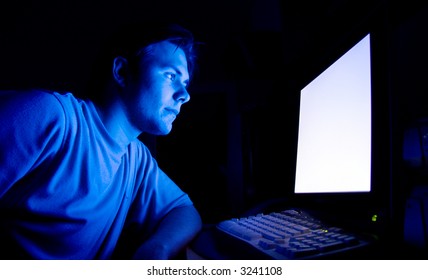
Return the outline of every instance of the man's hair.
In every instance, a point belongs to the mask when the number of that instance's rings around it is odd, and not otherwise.
[[[187,58],[188,70],[190,78],[193,76],[197,54],[197,45],[194,40],[193,34],[185,28],[175,23],[161,23],[145,22],[143,23],[135,23],[124,25],[115,32],[103,43],[92,68],[92,73],[84,96],[97,101],[103,97],[101,95],[107,84],[112,78],[112,67],[114,58],[121,56],[125,58],[132,63],[138,59],[143,59],[146,54],[145,49],[154,44],[167,40],[183,50]]]

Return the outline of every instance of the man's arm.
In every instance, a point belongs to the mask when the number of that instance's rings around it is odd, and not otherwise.
[[[201,218],[194,206],[185,206],[176,208],[170,211],[163,219],[154,234],[141,245],[134,255],[134,259],[170,259],[175,257],[196,235],[200,230],[202,226]]]

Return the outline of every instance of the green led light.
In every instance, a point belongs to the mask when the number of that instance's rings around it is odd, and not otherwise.
[[[376,214],[374,214],[371,219],[373,221],[371,222],[376,222],[378,217]]]

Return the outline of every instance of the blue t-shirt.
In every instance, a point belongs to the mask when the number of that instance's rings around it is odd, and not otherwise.
[[[78,99],[69,93],[63,94],[52,92],[33,90],[31,91],[5,91],[0,93],[0,246],[2,258],[10,256],[43,259],[106,259],[111,257],[123,229],[131,228],[139,237],[143,238],[151,233],[165,214],[174,208],[193,204],[188,196],[161,170],[145,145],[137,139],[126,146],[120,146],[108,133],[100,119],[94,106],[90,101]]]

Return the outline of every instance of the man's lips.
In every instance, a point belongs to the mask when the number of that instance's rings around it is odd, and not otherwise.
[[[179,114],[179,110],[178,110],[171,108],[167,108],[166,110],[170,112],[176,116]]]

